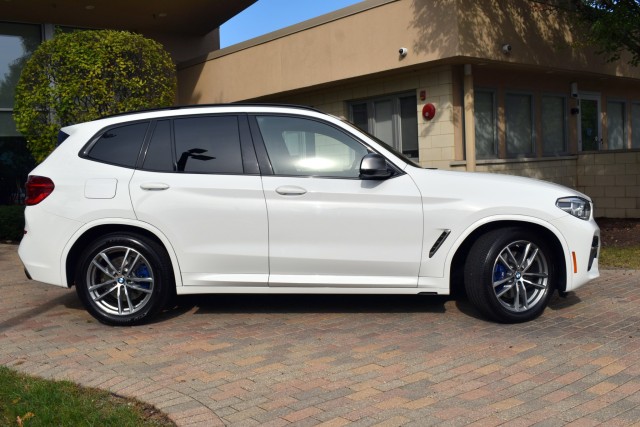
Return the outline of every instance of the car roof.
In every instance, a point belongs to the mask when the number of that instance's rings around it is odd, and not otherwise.
[[[228,103],[226,104],[206,104],[175,106],[162,108],[142,110],[121,113],[108,116],[86,122],[81,122],[62,127],[62,130],[68,133],[78,128],[93,128],[97,129],[106,126],[139,120],[144,120],[213,113],[254,113],[277,112],[292,114],[297,112],[317,117],[322,116],[324,117],[331,116],[315,108],[300,105],[284,104],[254,103]]]
[[[237,102],[239,103],[213,104],[204,104],[182,105],[148,109],[125,112],[104,116],[103,118],[119,117],[145,113],[169,111],[178,111],[188,109],[217,108],[224,107],[268,107],[296,109],[318,112],[322,112],[314,107],[292,104],[268,103],[253,103]]]

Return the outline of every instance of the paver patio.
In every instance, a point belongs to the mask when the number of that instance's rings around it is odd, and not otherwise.
[[[178,307],[161,315],[154,324],[119,329],[99,324],[82,308],[73,289],[65,290],[25,279],[14,245],[0,245],[0,363],[23,372],[53,379],[66,379],[151,403],[168,414],[179,426],[206,425],[323,425],[327,426],[466,425],[640,425],[640,271],[605,270],[600,278],[563,299],[556,297],[540,319],[521,325],[499,325],[482,320],[468,303],[435,297],[377,296],[202,296],[179,299]]]

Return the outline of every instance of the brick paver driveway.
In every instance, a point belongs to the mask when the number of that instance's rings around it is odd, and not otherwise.
[[[164,314],[153,324],[129,328],[112,328],[97,323],[80,306],[75,292],[25,280],[14,245],[0,245],[0,363],[18,370],[48,378],[65,379],[146,401],[165,411],[178,425],[388,425],[502,425],[559,425],[573,423],[577,425],[631,425],[640,421],[640,308],[639,271],[605,271],[601,278],[563,299],[556,298],[540,319],[521,325],[498,325],[479,319],[467,303],[433,297],[257,296],[211,296],[182,299],[176,309]]]

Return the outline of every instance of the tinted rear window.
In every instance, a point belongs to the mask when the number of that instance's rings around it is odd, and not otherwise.
[[[104,162],[129,167],[134,167],[138,157],[149,123],[144,122],[134,124],[111,128],[104,132],[89,151],[88,156],[90,158]]]
[[[202,117],[178,119],[174,120],[174,128],[177,170],[181,172],[192,173],[215,173],[238,174],[243,173],[242,154],[240,144],[238,121],[237,116],[220,116],[218,117]]]

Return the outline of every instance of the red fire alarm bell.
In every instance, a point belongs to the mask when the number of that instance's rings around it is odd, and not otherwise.
[[[422,112],[423,117],[427,120],[431,120],[435,116],[436,110],[435,106],[430,103],[428,103],[423,107]]]

